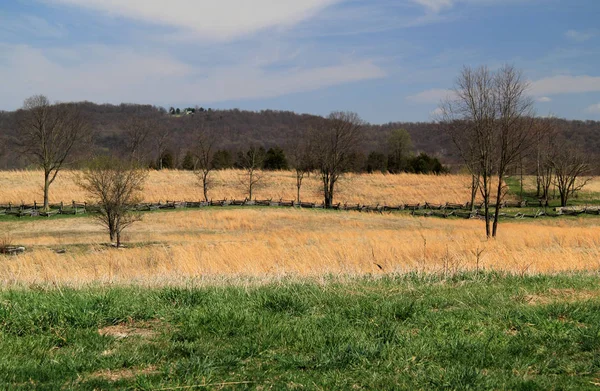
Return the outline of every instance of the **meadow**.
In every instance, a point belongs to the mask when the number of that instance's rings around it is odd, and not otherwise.
[[[142,213],[142,220],[125,231],[125,248],[110,247],[107,234],[91,215],[0,219],[3,241],[27,247],[25,254],[0,258],[0,388],[29,390],[82,389],[184,390],[189,389],[266,389],[495,390],[596,389],[600,383],[600,217],[590,216],[501,221],[498,239],[486,240],[482,221],[417,217],[404,213],[371,213],[297,208],[207,207]],[[363,203],[444,202],[467,202],[469,191],[468,176],[350,175],[341,182],[340,201]],[[146,201],[198,198],[199,191],[191,172],[151,172],[144,196]],[[39,172],[1,172],[0,202],[36,196]],[[275,173],[256,197],[293,199],[295,193],[293,173]],[[52,200],[85,199],[72,180],[73,172],[64,172],[52,187]],[[240,172],[224,171],[212,191],[216,198],[243,198],[243,190],[229,186]],[[318,201],[318,181],[311,176],[304,193]]]
[[[335,196],[336,202],[386,204],[390,205],[425,202],[437,203],[469,201],[470,177],[463,175],[445,175],[441,176],[406,174],[392,175],[378,173],[374,174],[347,174],[340,179]],[[184,201],[198,201],[202,199],[202,191],[195,173],[188,171],[165,170],[161,171],[150,171],[142,199],[146,202]],[[0,171],[0,203],[31,203],[42,200],[43,173],[39,171]],[[257,187],[255,194],[258,199],[275,199],[294,200],[296,196],[296,184],[295,173],[290,171],[266,172],[264,179]],[[242,170],[223,170],[213,172],[209,197],[215,200],[226,199],[244,199],[246,195],[245,187],[240,183],[243,176]],[[86,201],[86,195],[76,184],[77,171],[63,171],[59,175],[50,190],[50,201],[54,203],[77,201]],[[322,203],[322,187],[319,177],[313,174],[305,178],[302,187],[302,201]]]
[[[343,275],[357,275],[418,272],[450,274],[459,272],[489,270],[521,274],[592,270],[599,269],[600,219],[591,216],[502,222],[499,237],[495,240],[485,240],[482,221],[475,220],[423,218],[397,213],[384,214],[290,208],[228,207],[211,207],[198,210],[157,211],[142,214],[143,220],[125,231],[124,238],[128,248],[116,249],[107,245],[108,236],[92,216],[37,218],[7,218],[0,221],[4,241],[27,247],[28,251],[17,257],[3,257],[0,263],[0,281],[7,286],[42,283],[78,286],[93,283],[116,283],[163,284],[217,276],[260,277]],[[465,202],[469,196],[468,176],[454,175],[437,176],[372,174],[347,176],[342,180],[339,195],[353,194],[352,203],[372,199],[412,202],[419,200]],[[192,198],[199,191],[193,173],[177,171],[152,172],[143,195],[145,201]],[[0,199],[35,194],[33,183],[40,178],[40,172],[0,172],[3,183]],[[63,172],[52,187],[52,199],[81,199],[86,198],[74,182],[75,172]],[[294,177],[292,172],[275,172],[263,195],[287,189],[282,198],[293,198]],[[220,176],[212,192],[225,198],[226,183],[233,183],[239,171],[216,172]],[[318,192],[315,188],[313,197],[317,202]],[[228,196],[242,198],[240,192]]]

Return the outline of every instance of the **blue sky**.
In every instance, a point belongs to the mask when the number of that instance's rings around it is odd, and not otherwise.
[[[448,94],[462,65],[487,65],[493,69],[509,62],[522,70],[531,84],[530,92],[536,99],[537,113],[573,119],[600,119],[600,0],[203,0],[0,0],[0,110],[18,109],[26,97],[42,93],[57,101],[86,100],[101,103],[146,103],[164,106],[200,106],[216,108],[273,109],[322,114],[337,110],[357,111],[368,122],[429,121],[440,100]]]

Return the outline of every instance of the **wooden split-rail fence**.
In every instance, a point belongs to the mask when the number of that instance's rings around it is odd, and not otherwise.
[[[420,203],[393,205],[385,205],[377,204],[373,205],[340,203],[335,204],[329,209],[344,211],[374,212],[379,213],[399,211],[408,211],[415,216],[423,216],[473,218],[483,218],[482,204],[477,204],[472,209],[470,203],[450,203],[440,204],[424,202]],[[142,203],[133,205],[129,208],[134,211],[149,211],[171,209],[214,207],[239,206],[284,207],[310,209],[326,209],[324,203],[301,202],[279,199],[248,200],[224,199],[223,200],[197,201],[170,201],[154,203]],[[0,215],[7,215],[19,217],[49,217],[57,215],[73,215],[93,213],[100,211],[98,206],[84,202],[73,201],[69,203],[50,204],[49,211],[44,211],[42,205],[35,202],[31,204],[0,204]],[[536,218],[544,216],[591,214],[600,215],[600,207],[579,207],[555,208],[554,213],[546,212],[547,202],[504,202],[501,208],[515,208],[536,207],[545,208],[532,213],[501,213],[501,217],[510,218]]]

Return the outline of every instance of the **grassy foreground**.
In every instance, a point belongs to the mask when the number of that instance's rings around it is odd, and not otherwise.
[[[4,389],[236,389],[369,389],[373,390],[410,389],[499,389],[522,390],[597,389],[600,379],[600,278],[595,275],[567,275],[522,277],[466,274],[449,278],[411,275],[400,277],[259,282],[217,283],[193,287],[90,287],[81,289],[33,288],[0,291],[0,387]]]

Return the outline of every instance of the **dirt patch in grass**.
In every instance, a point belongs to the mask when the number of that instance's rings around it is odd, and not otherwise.
[[[157,330],[165,328],[165,325],[162,321],[158,320],[144,321],[129,321],[125,323],[104,327],[98,330],[99,335],[110,336],[119,339],[135,336],[138,336],[144,338],[151,338],[158,334]]]
[[[549,289],[546,293],[540,294],[525,295],[523,299],[527,304],[534,305],[542,305],[559,302],[565,302],[570,303],[580,301],[584,301],[592,299],[600,298],[600,291],[590,290],[560,289]]]
[[[125,368],[113,370],[107,369],[97,371],[88,375],[85,379],[100,379],[109,381],[114,382],[121,380],[125,380],[134,378],[139,375],[149,375],[158,373],[156,366],[152,365],[144,368]]]

